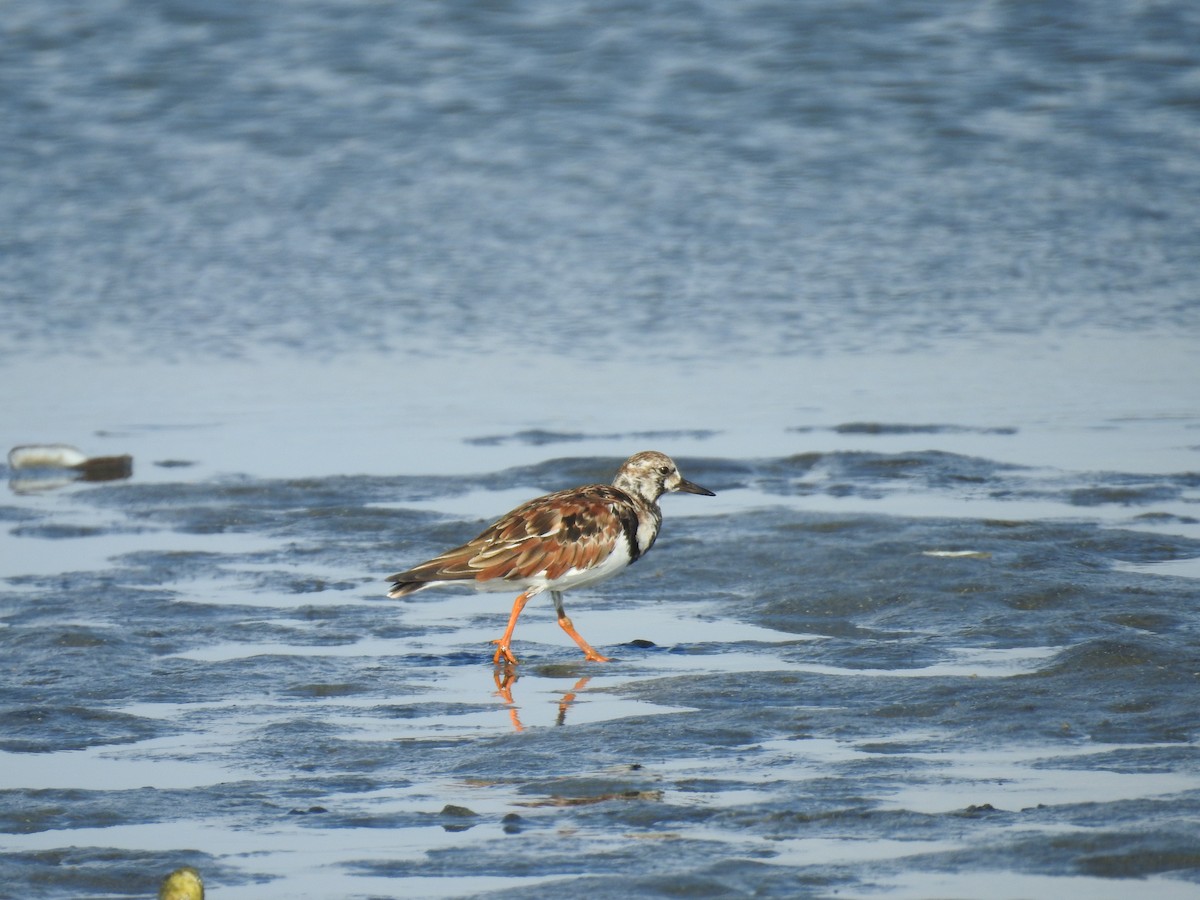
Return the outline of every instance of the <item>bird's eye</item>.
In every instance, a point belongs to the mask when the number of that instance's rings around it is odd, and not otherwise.
[[[663,465],[659,467],[660,474],[666,475],[670,473],[670,466],[666,465]]]

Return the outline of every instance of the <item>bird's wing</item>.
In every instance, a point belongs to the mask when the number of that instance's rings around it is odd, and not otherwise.
[[[513,510],[469,542],[388,579],[401,584],[457,580],[494,580],[518,581],[535,576],[554,579],[572,570],[586,570],[602,562],[624,538],[625,525],[622,520],[631,517],[636,530],[636,513],[631,509],[623,516],[630,500],[621,492],[607,485],[590,485],[540,497]]]

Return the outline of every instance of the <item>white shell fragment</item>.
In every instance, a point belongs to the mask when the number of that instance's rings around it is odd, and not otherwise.
[[[67,468],[80,466],[88,461],[88,457],[75,447],[64,444],[38,444],[36,445],[23,445],[12,448],[8,455],[8,464],[11,469],[40,468]]]

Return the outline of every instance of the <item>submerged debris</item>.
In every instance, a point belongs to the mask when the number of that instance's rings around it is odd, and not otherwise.
[[[57,487],[74,480],[95,481],[108,481],[129,478],[132,474],[133,460],[131,455],[89,457],[77,448],[66,444],[32,444],[15,446],[8,453],[8,465],[11,472],[40,473],[24,475],[9,482],[14,491],[20,493]],[[62,477],[63,469],[77,474],[67,480]]]

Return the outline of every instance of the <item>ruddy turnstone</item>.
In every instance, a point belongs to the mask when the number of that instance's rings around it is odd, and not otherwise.
[[[518,663],[511,649],[512,632],[525,605],[533,597],[549,589],[554,602],[559,626],[579,645],[588,660],[608,662],[576,630],[564,610],[561,593],[569,589],[597,584],[619,573],[650,550],[660,529],[662,517],[658,502],[663,493],[680,491],[710,496],[714,493],[683,478],[672,460],[662,452],[646,451],[632,456],[621,465],[611,485],[591,484],[538,497],[512,510],[471,541],[387,579],[394,584],[387,595],[396,599],[426,588],[466,582],[483,591],[519,590],[503,637],[498,640],[493,663]]]

